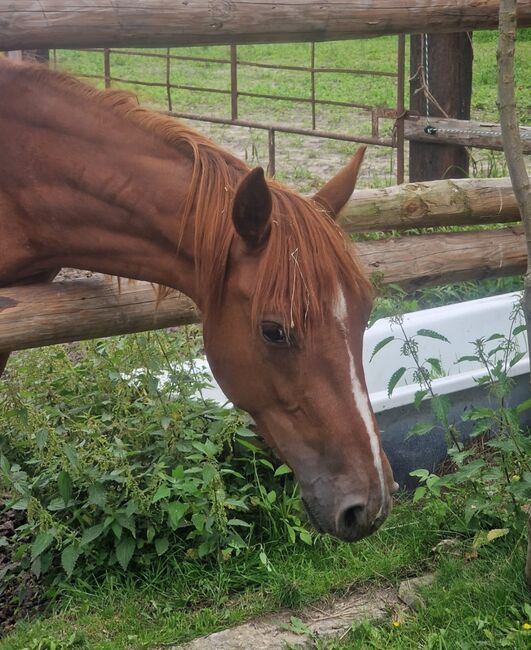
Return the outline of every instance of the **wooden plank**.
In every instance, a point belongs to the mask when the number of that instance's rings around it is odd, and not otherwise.
[[[524,272],[526,265],[526,249],[523,228],[519,227],[485,231],[475,231],[460,233],[442,233],[392,238],[378,241],[358,243],[358,247],[362,258],[371,275],[377,280],[374,274],[378,274],[380,282],[397,284],[409,290],[459,281],[518,274]]]
[[[463,120],[470,120],[470,108],[472,89],[472,70],[473,54],[471,33],[436,34],[430,33],[422,35],[412,35],[410,41],[410,109],[414,114],[434,116],[446,116]],[[409,148],[409,181],[427,181],[451,178],[468,178],[469,163],[467,150],[452,143],[434,146],[432,142],[424,142],[412,141]],[[429,93],[428,98],[423,90],[425,84]]]
[[[171,295],[157,305],[153,287],[148,283],[122,281],[121,292],[115,280],[96,277],[88,279],[0,289],[0,354],[13,350],[165,327],[197,322],[199,315],[192,302],[180,294]],[[410,289],[468,279],[520,273],[525,269],[526,261],[525,243],[522,228],[490,231],[427,235],[358,243],[357,248],[365,265],[377,283],[396,283]]]
[[[404,129],[405,138],[412,141],[427,142],[434,144],[454,144],[496,150],[503,150],[500,125],[496,123],[440,118],[429,118],[430,129],[426,133],[427,119],[421,116],[410,116],[405,120]],[[523,145],[523,152],[527,154],[531,153],[531,127],[520,127],[520,133]]]
[[[66,0],[0,0],[0,50],[55,48],[97,47],[174,47],[187,45],[311,41],[334,40],[396,33],[454,32],[496,28],[499,2],[495,0],[458,0],[450,3],[446,0],[382,0],[346,2],[342,0],[278,0],[274,2],[259,0],[197,0],[186,2],[171,0],[144,0],[138,3],[127,0],[78,0],[74,3]],[[518,5],[519,26],[531,25],[531,0],[519,0]]]
[[[117,280],[102,276],[95,276],[90,278],[0,289],[0,344],[1,352],[92,338],[103,337],[193,323],[199,321],[199,314],[192,301],[178,292],[169,296],[157,307],[155,291],[150,283],[122,280],[119,287]]]
[[[505,223],[519,221],[520,215],[509,177],[498,179],[460,179],[407,184],[378,189],[356,191],[340,215],[339,223],[348,232],[399,230],[459,225]]]

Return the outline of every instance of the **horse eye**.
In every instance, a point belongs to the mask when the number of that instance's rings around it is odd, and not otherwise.
[[[263,321],[261,325],[261,330],[262,336],[267,343],[281,347],[288,347],[290,343],[289,339],[285,332],[283,327],[279,324],[271,321]]]

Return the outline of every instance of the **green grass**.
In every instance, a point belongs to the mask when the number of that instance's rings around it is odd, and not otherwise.
[[[315,47],[317,67],[348,68],[392,73],[396,71],[397,38],[390,37],[319,43]],[[320,99],[392,107],[396,105],[396,82],[394,78],[369,76],[362,74],[321,73],[316,75],[316,97]],[[497,119],[496,96],[496,60],[495,55],[497,34],[493,32],[476,32],[473,37],[474,51],[472,113],[481,119]],[[310,98],[311,89],[309,72],[261,69],[241,65],[238,70],[238,91]],[[230,65],[185,61],[171,61],[170,83],[230,90]],[[237,47],[239,61],[302,66],[311,65],[310,43],[272,45],[245,45]],[[166,84],[166,63],[164,59],[128,56],[114,52],[111,56],[111,69],[113,77]],[[280,122],[283,116],[289,115],[306,126],[310,125],[310,108],[292,103],[242,97],[240,101],[240,116]],[[171,94],[175,110],[230,116],[230,96],[174,89]],[[520,30],[516,53],[517,88],[521,113],[525,121],[531,100],[528,81],[531,76],[531,30]],[[103,75],[103,59],[100,53],[57,51],[57,61],[60,66],[77,74]],[[348,133],[353,127],[352,111],[321,106],[318,117],[324,125],[335,124]],[[173,54],[229,60],[229,46],[198,46],[171,50]],[[161,105],[167,102],[166,89],[137,86],[132,87],[146,101]],[[150,52],[164,54],[165,50],[157,49]],[[409,89],[406,83],[406,103]]]
[[[277,133],[277,177],[300,191],[309,192],[316,189],[346,161],[357,146],[352,143]],[[321,67],[367,69],[388,72],[396,71],[397,37],[381,37],[372,39],[319,43],[315,47],[316,65]],[[379,77],[356,74],[321,73],[316,75],[316,98],[394,108],[396,104],[396,79],[389,77]],[[472,116],[477,119],[498,121],[496,102],[496,32],[476,32],[474,36],[474,58]],[[272,70],[240,66],[238,70],[238,90],[245,92],[304,97],[311,97],[310,76],[309,72]],[[304,128],[312,128],[310,105],[284,101],[239,97],[239,118],[270,124],[287,124]],[[249,162],[266,166],[268,162],[267,131],[223,126],[197,122],[199,128]],[[226,64],[171,61],[170,83],[230,90],[230,66]],[[316,129],[363,136],[371,135],[370,113],[361,109],[330,106],[316,106]],[[239,61],[310,66],[310,43],[276,45],[247,45],[238,47]],[[231,114],[230,95],[171,89],[173,111],[228,118]],[[166,84],[166,63],[164,59],[129,56],[115,52],[111,56],[112,75],[117,78]],[[368,149],[358,187],[377,187],[395,183],[395,157],[392,149],[373,146]],[[522,122],[528,121],[531,94],[528,81],[531,76],[531,29],[520,30],[516,56],[518,107]],[[103,75],[103,54],[89,52],[57,51],[57,64],[75,74]],[[502,153],[475,149],[471,174],[480,177],[507,175]],[[167,90],[162,87],[148,87],[134,84],[112,83],[136,92],[143,102],[154,107],[167,108]],[[173,54],[229,59],[229,47],[223,46],[172,49]],[[380,120],[380,135],[390,136],[393,125],[392,120]],[[408,102],[409,85],[406,81],[406,106]],[[167,50],[157,49],[153,53],[164,54]]]
[[[478,559],[468,561],[463,557],[471,544],[465,539],[458,540],[457,557],[433,552],[435,545],[447,535],[432,505],[419,508],[405,502],[396,507],[384,529],[372,537],[354,545],[339,544],[327,538],[319,539],[313,548],[298,546],[265,547],[272,570],[267,571],[256,555],[219,564],[193,562],[178,556],[171,556],[159,565],[139,575],[110,575],[100,583],[79,582],[59,588],[48,615],[34,622],[20,622],[15,632],[0,642],[1,650],[21,650],[37,639],[67,640],[74,630],[94,650],[120,650],[183,642],[239,623],[250,618],[288,607],[296,609],[332,594],[341,595],[350,589],[369,585],[397,585],[401,579],[431,570],[436,570],[436,582],[425,594],[427,609],[403,616],[398,630],[391,625],[392,611],[383,623],[363,625],[342,642],[333,644],[333,648],[413,648],[460,648],[495,647],[484,642],[489,632],[499,639],[509,635],[513,648],[526,648],[520,628],[526,619],[522,604],[530,601],[523,582],[523,539],[514,535],[480,551]]]
[[[476,560],[467,562],[457,558],[447,557],[439,561],[435,584],[424,591],[425,609],[421,608],[417,613],[409,613],[399,619],[397,628],[388,622],[378,625],[363,624],[356,626],[345,640],[327,645],[328,649],[359,650],[368,648],[402,650],[417,648],[448,650],[510,648],[514,650],[529,648],[531,643],[531,632],[523,630],[522,625],[530,620],[523,607],[530,602],[529,592],[522,584],[521,575],[522,567],[520,561],[515,561],[510,544],[491,549]]]
[[[371,317],[370,323],[374,323],[377,319],[396,315],[398,302],[403,313],[458,303],[467,300],[471,300],[523,290],[523,276],[508,276],[497,278],[488,278],[480,280],[473,280],[453,283],[439,286],[427,287],[407,293],[398,292],[394,287],[383,288],[381,294],[376,298]]]
[[[316,94],[317,99],[389,106],[396,102],[396,84],[393,78],[324,73],[317,75]],[[368,68],[379,71],[394,72],[394,62],[389,60],[389,49],[396,50],[396,39],[391,37],[361,41],[316,44],[316,64],[323,67]],[[238,70],[238,90],[242,92],[259,93],[309,98],[311,90],[309,72],[263,69],[241,65]],[[230,90],[230,66],[226,64],[172,61],[170,75],[171,84],[213,88],[224,90]],[[310,45],[305,43],[280,45],[250,45],[237,47],[240,61],[303,66],[310,66]],[[118,78],[166,84],[166,62],[162,59],[130,56],[113,52],[111,56],[112,75]],[[303,125],[310,126],[310,108],[293,103],[242,97],[240,101],[240,116],[279,122],[290,115]],[[171,94],[175,110],[230,116],[230,96],[173,89]],[[58,52],[57,62],[63,67],[77,74],[102,74],[103,59],[100,53]],[[229,59],[229,48],[220,46],[173,49],[172,54]],[[165,106],[167,100],[166,89],[130,85],[145,101]],[[325,124],[331,119],[326,114],[332,112],[328,107],[319,109]],[[165,50],[150,50],[154,53],[163,54]]]
[[[39,623],[19,625],[18,632],[0,644],[0,648],[20,648],[33,637],[53,635],[65,639],[72,631],[72,623],[86,635],[91,648],[120,648],[139,647],[143,644],[186,640],[239,622],[249,617],[285,607],[297,607],[355,582],[361,584],[371,579],[385,582],[420,571],[426,566],[425,551],[436,543],[439,534],[421,518],[411,519],[408,506],[397,507],[384,531],[357,545],[341,545],[328,539],[319,540],[314,548],[297,546],[265,547],[271,570],[267,570],[258,558],[258,550],[243,559],[220,564],[192,562],[174,555],[152,571],[136,577],[111,576],[101,584],[76,584],[65,588],[60,595],[57,613]],[[132,634],[136,637],[133,642],[128,638]]]

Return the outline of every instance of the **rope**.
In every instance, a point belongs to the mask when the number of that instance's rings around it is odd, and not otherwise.
[[[428,134],[430,110],[429,91],[429,68],[428,45],[428,34],[423,34],[424,56],[425,83],[425,87],[428,92],[424,92],[426,105],[426,128],[425,130]]]
[[[481,130],[466,130],[462,129],[438,127],[430,123],[430,100],[438,107],[445,117],[449,119],[446,113],[434,98],[429,88],[429,47],[428,34],[422,34],[423,56],[424,80],[421,79],[421,89],[424,93],[426,104],[426,125],[423,131],[429,135],[436,135],[439,133],[449,133],[471,135],[501,137],[502,135],[501,130],[493,130],[489,131]],[[523,140],[527,140],[531,138],[531,133],[519,131]]]

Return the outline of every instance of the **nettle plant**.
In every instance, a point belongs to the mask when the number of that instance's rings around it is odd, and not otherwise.
[[[258,549],[269,540],[314,542],[310,533],[303,526],[296,486],[290,471],[257,445],[245,414],[196,397],[207,381],[201,373],[190,375],[190,361],[200,353],[201,340],[198,331],[188,328],[184,334],[156,332],[89,342],[66,348],[59,346],[17,355],[0,390],[0,508],[22,511],[24,522],[18,527],[15,557],[38,575],[53,570],[57,576],[95,573],[115,565],[125,570],[131,562],[143,567],[159,556],[173,553],[190,559],[211,556],[224,561],[250,547]],[[269,569],[266,553],[256,553],[263,565]],[[168,380],[158,381],[162,372]]]
[[[446,337],[432,330],[420,329],[412,336],[405,331],[403,315],[393,316],[392,323],[397,327],[400,335],[386,337],[375,346],[372,357],[392,341],[400,340],[402,357],[411,362],[394,371],[389,381],[388,392],[390,397],[401,378],[407,378],[420,386],[415,395],[415,406],[419,411],[422,401],[429,398],[432,417],[429,422],[420,422],[408,432],[407,438],[426,435],[437,429],[444,431],[448,449],[448,458],[441,476],[421,468],[411,473],[420,481],[413,498],[414,502],[431,497],[438,502],[442,520],[451,514],[463,532],[475,532],[474,546],[478,547],[508,533],[512,526],[520,526],[524,519],[524,511],[531,500],[531,435],[520,427],[521,415],[531,408],[531,398],[514,407],[509,407],[509,398],[514,382],[509,375],[510,369],[527,354],[519,348],[516,337],[525,330],[521,301],[516,301],[510,317],[510,329],[507,335],[494,333],[487,338],[479,338],[471,342],[471,353],[458,359],[456,363],[479,363],[485,370],[484,375],[476,380],[489,394],[489,406],[472,407],[461,414],[461,423],[450,419],[451,401],[447,395],[437,394],[436,379],[445,376],[440,360],[434,357],[422,358],[420,354],[419,338],[426,337],[437,339],[443,344],[452,344]],[[471,431],[464,439],[460,433],[460,424]]]

